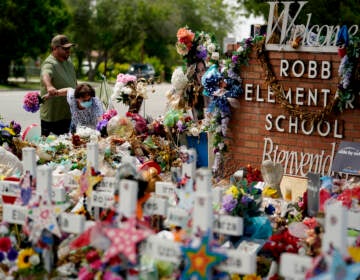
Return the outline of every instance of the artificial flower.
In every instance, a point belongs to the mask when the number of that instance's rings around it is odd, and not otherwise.
[[[44,101],[43,97],[42,99],[39,92],[29,92],[24,96],[23,103],[23,107],[27,112],[31,112],[34,113],[38,111],[40,107],[40,103],[41,105]]]
[[[243,278],[243,280],[260,280],[262,279],[261,276],[259,276],[255,274],[247,274],[249,275],[245,275]]]
[[[17,265],[19,269],[26,269],[31,267],[32,265],[30,261],[30,258],[35,254],[36,254],[33,248],[28,248],[20,250],[17,260]]]
[[[4,252],[6,253],[10,250],[11,246],[11,241],[9,237],[3,237],[1,238],[0,239],[0,252]]]
[[[230,194],[235,198],[237,198],[238,197],[240,192],[238,188],[234,185],[233,185],[225,191],[226,194]]]

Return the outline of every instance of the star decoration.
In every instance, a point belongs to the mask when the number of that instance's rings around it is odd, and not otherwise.
[[[136,244],[141,241],[147,237],[151,234],[151,230],[141,230],[136,228],[136,217],[130,217],[126,222],[122,224],[120,228],[116,228],[112,227],[104,229],[105,235],[110,239],[112,243],[108,249],[105,253],[104,258],[104,262],[109,261],[112,257],[116,256],[121,253],[132,263],[136,263]]]
[[[212,268],[217,265],[223,261],[227,258],[224,254],[216,252],[210,250],[209,238],[208,233],[202,237],[200,245],[196,248],[188,247],[180,247],[185,257],[185,264],[186,264],[181,276],[181,279],[192,279],[194,276],[198,279],[207,279],[211,278]]]
[[[78,179],[80,195],[82,196],[84,193],[88,196],[86,197],[90,197],[93,189],[95,185],[102,181],[103,177],[102,175],[92,173],[90,168],[84,168],[82,173]]]
[[[32,223],[30,227],[30,234],[29,239],[33,242],[37,242],[40,238],[43,230],[46,229],[59,237],[61,237],[60,229],[56,217],[60,214],[60,210],[44,199],[40,198],[39,206],[32,208],[29,212],[30,216],[32,220]]]
[[[188,211],[189,211],[193,208],[194,202],[194,194],[193,183],[193,179],[188,179],[185,184],[184,187],[177,188],[176,187],[175,192],[178,198],[178,207],[179,207]]]

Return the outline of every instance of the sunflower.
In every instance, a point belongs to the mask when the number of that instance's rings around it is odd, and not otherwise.
[[[27,249],[22,249],[19,253],[18,257],[17,262],[18,269],[25,269],[31,267],[30,257],[34,255],[35,253],[35,251],[31,248],[25,248]]]

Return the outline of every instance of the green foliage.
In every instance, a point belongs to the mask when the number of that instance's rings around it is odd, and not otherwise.
[[[35,57],[49,50],[51,37],[56,34],[62,32],[69,23],[69,13],[61,0],[38,0],[22,1],[2,0],[0,3],[0,32],[2,40],[7,40],[0,45],[0,83],[6,83],[9,73],[9,67],[12,60],[20,59],[24,57]]]

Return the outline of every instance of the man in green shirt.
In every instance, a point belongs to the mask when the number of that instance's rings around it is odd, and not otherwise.
[[[41,133],[42,135],[47,136],[51,133],[58,135],[70,132],[71,115],[69,106],[67,102],[66,96],[58,96],[58,90],[64,88],[75,88],[77,83],[75,69],[70,58],[70,53],[71,47],[75,45],[70,42],[65,35],[56,35],[51,42],[51,53],[42,64],[40,78],[41,96],[48,94],[55,97],[46,100],[40,107]]]

